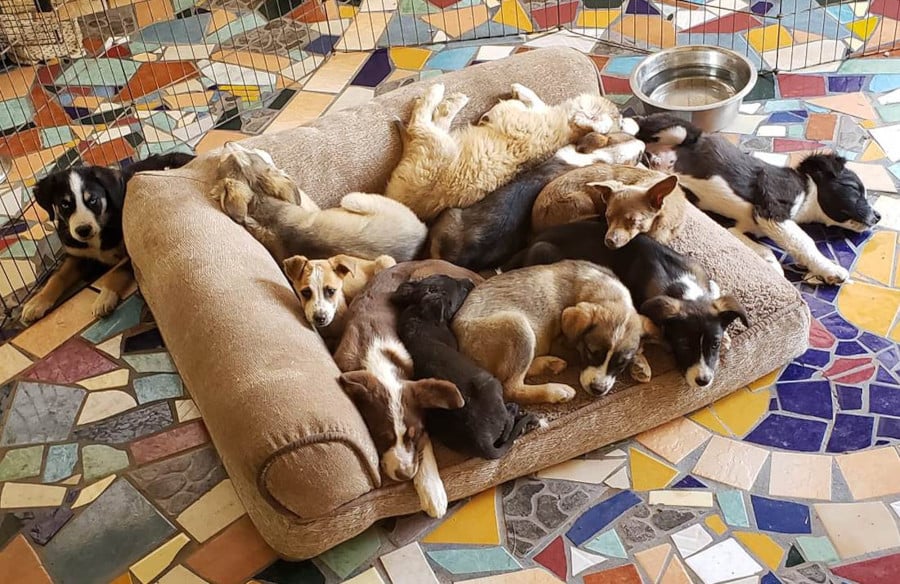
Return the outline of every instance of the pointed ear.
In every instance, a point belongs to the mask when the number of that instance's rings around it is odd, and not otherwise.
[[[329,262],[336,274],[342,279],[349,275],[356,275],[357,262],[349,256],[345,255],[338,255],[329,259]]]
[[[359,370],[341,374],[338,381],[344,391],[355,405],[370,401],[374,390],[377,390],[378,385],[378,381],[370,372],[363,370]]]
[[[649,299],[644,302],[640,308],[639,312],[649,318],[655,323],[661,323],[678,316],[681,312],[682,306],[682,302],[675,298],[663,295],[660,295]]]
[[[661,209],[665,198],[674,191],[678,184],[677,176],[671,175],[653,185],[647,190],[646,195],[654,209]]]
[[[594,312],[597,308],[596,306],[586,302],[581,302],[574,306],[568,307],[562,312],[561,319],[561,330],[568,341],[573,342],[577,340],[591,325],[593,321]]]
[[[34,199],[40,207],[44,209],[48,214],[51,221],[55,219],[55,211],[53,207],[53,194],[51,191],[51,186],[49,177],[46,177],[36,183],[32,191]]]
[[[289,280],[296,281],[300,279],[306,266],[309,261],[307,257],[299,255],[288,258],[283,261],[283,268]]]
[[[604,204],[608,204],[610,198],[614,195],[617,190],[621,189],[624,185],[618,181],[608,180],[610,181],[592,182],[586,183],[586,186],[592,188],[597,193]]]
[[[734,320],[739,319],[745,327],[749,326],[747,315],[745,309],[737,299],[731,295],[726,295],[714,300],[713,307],[717,312],[722,323],[723,329],[728,327]]]
[[[416,403],[423,409],[459,409],[466,403],[457,386],[449,381],[430,378],[412,382],[406,382]]]

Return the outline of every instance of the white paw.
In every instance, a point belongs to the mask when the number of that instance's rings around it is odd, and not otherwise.
[[[547,403],[556,403],[567,402],[573,399],[576,394],[576,390],[569,385],[557,383],[548,383],[547,398]]]
[[[540,100],[532,90],[520,84],[514,83],[512,86],[512,98],[518,100],[530,107],[534,107]]]
[[[732,340],[730,336],[726,330],[723,334],[721,341],[721,346],[722,350],[727,351],[731,349]]]
[[[96,318],[101,318],[107,316],[115,309],[119,302],[119,297],[116,292],[103,288],[95,300],[92,307],[92,315]]]
[[[816,284],[837,285],[846,281],[849,279],[849,272],[842,267],[832,263],[828,268],[822,270],[816,273],[810,271],[804,279],[805,283]]]
[[[629,371],[632,378],[639,383],[648,383],[652,377],[652,372],[649,364],[645,358],[638,355],[630,365]]]
[[[443,484],[438,475],[436,478],[429,477],[422,482],[421,486],[417,485],[417,489],[420,502],[423,509],[430,517],[437,518],[443,517],[446,513],[448,506],[448,498]]]
[[[634,119],[630,118],[624,118],[621,123],[621,131],[635,137],[639,130],[639,125]]]
[[[52,308],[54,303],[44,299],[41,295],[36,295],[23,305],[20,317],[21,322],[27,325],[41,318]]]
[[[424,98],[429,107],[434,108],[443,100],[445,92],[445,87],[442,83],[437,83],[430,86],[426,91]]]
[[[616,150],[616,164],[631,165],[637,164],[641,157],[644,151],[644,143],[637,140],[624,143],[624,144]]]

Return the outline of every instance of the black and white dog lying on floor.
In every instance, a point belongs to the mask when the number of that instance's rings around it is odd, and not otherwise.
[[[798,225],[804,223],[817,223],[845,228],[857,232],[864,232],[877,224],[881,217],[868,202],[865,188],[858,175],[845,166],[845,159],[834,154],[813,154],[804,159],[795,169],[775,166],[742,151],[723,136],[705,133],[684,120],[669,114],[654,114],[638,119],[640,128],[637,138],[645,142],[647,163],[652,169],[676,174],[692,202],[702,210],[728,219],[729,230],[781,273],[783,269],[771,249],[747,236],[768,236],[809,272],[805,281],[815,284],[838,284],[849,279],[848,271],[825,257],[819,252],[814,241]]]
[[[98,273],[98,268],[116,267],[102,286],[91,311],[95,317],[105,316],[113,310],[133,281],[133,274],[127,262],[122,262],[127,256],[123,239],[121,214],[128,182],[137,172],[178,168],[190,162],[195,156],[182,153],[153,155],[122,170],[96,166],[83,166],[55,172],[39,180],[33,190],[35,201],[47,212],[66,253],[60,267],[50,277],[42,289],[23,305],[20,320],[26,325],[41,318],[52,308],[68,289],[81,280]]]

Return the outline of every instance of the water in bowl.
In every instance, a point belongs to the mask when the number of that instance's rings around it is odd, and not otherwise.
[[[673,107],[691,107],[711,105],[729,99],[737,93],[732,80],[733,74],[724,70],[707,67],[683,67],[676,69],[662,71],[648,80],[645,86],[649,88],[648,95],[653,101]]]

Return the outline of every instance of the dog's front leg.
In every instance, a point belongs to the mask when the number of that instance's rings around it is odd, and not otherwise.
[[[469,101],[469,97],[461,93],[453,93],[443,99],[434,111],[432,121],[441,131],[449,132],[453,120]]]
[[[420,454],[421,458],[418,470],[413,479],[415,489],[419,497],[421,506],[428,515],[434,518],[439,518],[445,515],[448,505],[448,498],[439,472],[430,438],[427,434],[423,439],[424,443]]]
[[[528,108],[540,111],[546,110],[548,105],[532,90],[520,84],[514,83],[512,86],[512,92],[513,98],[518,100],[525,104]]]
[[[114,267],[111,270],[102,280],[102,284],[98,287],[100,292],[92,307],[92,313],[94,317],[98,318],[106,316],[114,310],[120,301],[127,293],[134,279],[129,259],[125,259]]]
[[[649,363],[641,348],[641,350],[639,350],[631,364],[629,370],[630,376],[636,381],[640,383],[648,383],[652,378],[652,371]]]
[[[772,250],[766,246],[752,239],[738,227],[732,227],[727,230],[736,237],[743,243],[758,255],[775,270],[782,276],[784,275],[784,270],[779,261]]]
[[[806,268],[808,272],[805,281],[816,284],[823,283],[834,285],[844,282],[849,278],[849,272],[844,268],[834,263],[822,255],[817,248],[812,238],[794,221],[777,221],[760,219],[759,225],[763,232],[793,257],[795,261]]]
[[[56,303],[64,293],[81,279],[81,272],[80,267],[82,260],[68,255],[63,261],[58,270],[51,275],[42,289],[23,305],[20,318],[23,324],[29,324],[43,317]]]

